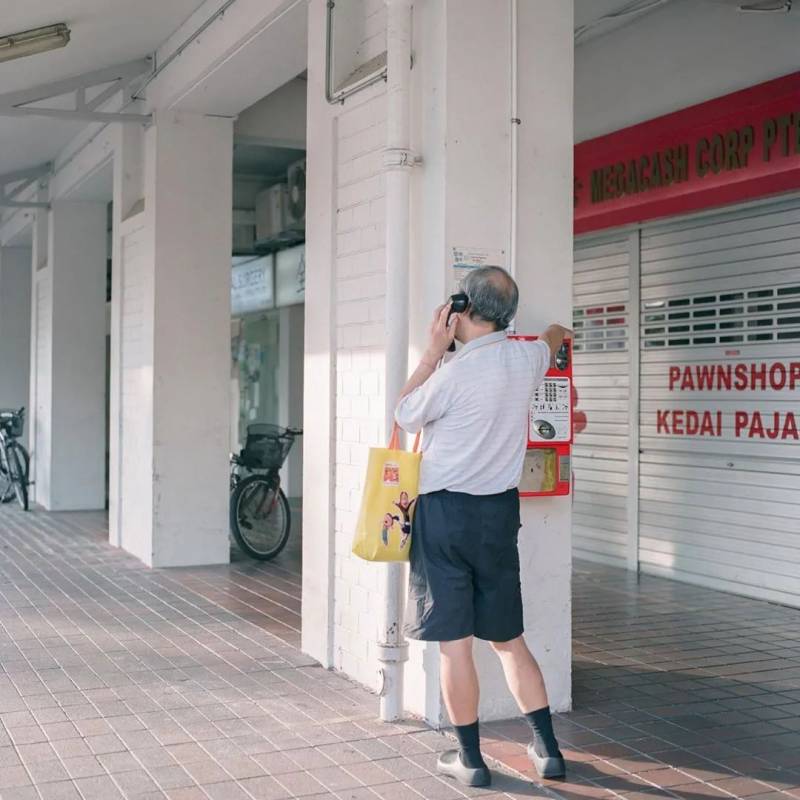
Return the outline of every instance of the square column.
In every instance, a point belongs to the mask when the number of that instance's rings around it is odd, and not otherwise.
[[[117,508],[115,542],[151,566],[171,566],[225,563],[229,560],[228,499],[231,227],[232,223],[232,120],[156,111],[155,123],[144,135],[144,197],[118,225],[118,288],[115,294],[120,342],[113,382],[120,387],[112,427],[119,437],[119,475],[112,507]]]
[[[49,510],[103,509],[105,505],[106,379],[106,277],[107,245],[105,204],[78,200],[58,199],[53,201],[46,222],[37,215],[34,231],[34,259],[31,348],[31,434],[35,501]],[[47,243],[46,259],[41,246],[45,234]]]
[[[30,366],[31,304],[31,249],[26,247],[2,247],[0,254],[0,408],[19,408],[28,404]],[[26,439],[30,427],[26,423],[25,434]]]
[[[116,133],[113,162],[112,239],[112,262],[110,320],[109,442],[109,542],[116,547],[121,545],[121,472],[122,468],[121,381],[122,309],[123,244],[127,241],[129,246],[137,239],[136,233],[129,239],[122,233],[125,222],[129,217],[142,219],[144,202],[143,171],[143,128],[135,125],[118,125]]]
[[[535,3],[496,4],[478,0],[447,0],[441,3],[420,5],[415,16],[415,89],[418,112],[414,149],[423,156],[423,167],[415,173],[411,292],[411,364],[415,364],[424,349],[431,310],[454,290],[453,250],[475,251],[514,274],[521,294],[515,330],[522,334],[539,334],[551,321],[571,325],[572,279],[572,146],[573,4],[568,0],[539,0]],[[521,504],[520,558],[526,638],[543,671],[552,708],[562,711],[571,706],[571,497],[522,499]],[[413,642],[407,672],[406,706],[436,723],[446,715],[438,693],[438,648]],[[481,720],[512,717],[520,713],[506,686],[498,659],[484,643],[475,644],[481,683]],[[444,270],[430,269],[443,261]]]
[[[452,292],[454,249],[514,271],[521,290],[518,332],[539,334],[548,322],[571,323],[573,1],[567,0],[497,3],[482,0],[440,0],[414,3],[410,149],[422,159],[413,172],[410,233],[409,364],[414,366],[425,349],[432,311]],[[405,313],[406,299],[386,278],[386,231],[399,224],[386,201],[387,95],[380,82],[333,106],[325,101],[325,22],[328,9],[324,0],[309,0],[308,125],[307,265],[305,342],[303,650],[362,682],[373,685],[378,664],[376,620],[389,597],[378,565],[361,563],[349,553],[369,446],[385,441],[384,422],[386,377],[393,363],[386,337],[386,311]],[[554,710],[566,710],[571,704],[570,498],[525,500],[520,540],[526,628],[529,644],[542,665]],[[445,715],[439,692],[439,646],[414,642],[405,671],[405,707],[437,725]],[[484,720],[516,716],[519,710],[507,689],[498,660],[485,644],[476,644]]]

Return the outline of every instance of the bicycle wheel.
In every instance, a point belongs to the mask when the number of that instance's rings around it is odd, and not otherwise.
[[[19,504],[22,509],[27,511],[29,503],[28,498],[27,468],[28,460],[27,454],[22,446],[16,442],[12,442],[7,448],[8,468],[11,482]]]
[[[6,448],[0,447],[0,502],[5,503],[9,502],[14,496],[14,487],[7,461]]]
[[[240,547],[251,557],[261,560],[270,560],[279,554],[286,545],[290,531],[290,511],[288,501],[280,488],[276,487],[264,475],[252,475],[241,480],[232,494],[230,501],[230,521],[231,529]]]

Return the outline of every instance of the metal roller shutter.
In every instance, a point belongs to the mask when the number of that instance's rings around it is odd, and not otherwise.
[[[639,556],[642,571],[779,602],[800,606],[800,445],[793,422],[800,396],[800,200],[795,199],[648,227],[641,233],[641,300]]]
[[[586,427],[575,434],[573,453],[575,480],[573,514],[573,550],[574,556],[625,567],[627,555],[629,446],[630,343],[629,326],[631,301],[629,280],[632,239],[627,233],[615,236],[580,240],[575,247],[574,279],[574,326],[575,332],[574,381],[578,397],[576,411],[585,413]]]

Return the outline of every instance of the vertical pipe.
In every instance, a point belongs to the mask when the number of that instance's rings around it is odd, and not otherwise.
[[[511,61],[510,66],[510,92],[511,122],[510,140],[511,146],[510,169],[510,181],[511,191],[509,261],[509,272],[512,277],[516,277],[517,247],[518,204],[518,130],[520,122],[518,118],[518,0],[510,0],[511,10],[510,19],[511,23],[510,44]]]
[[[408,365],[408,342],[410,199],[410,172],[414,162],[410,145],[411,0],[387,0],[387,139],[384,160],[386,187],[386,424],[388,432],[393,424],[396,401],[407,377]],[[403,636],[402,626],[404,605],[405,572],[403,563],[389,563],[385,571],[385,604],[381,613],[378,644],[381,681],[380,716],[385,722],[399,719],[403,712],[403,664],[407,657],[408,646]]]

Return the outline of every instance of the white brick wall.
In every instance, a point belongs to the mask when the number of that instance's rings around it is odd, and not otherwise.
[[[385,143],[385,92],[381,88],[347,102],[337,120],[337,152],[336,293],[337,347],[336,353],[337,397],[335,495],[335,534],[334,666],[370,687],[374,686],[377,667],[375,647],[378,613],[382,603],[380,587],[381,565],[364,563],[349,553],[358,512],[369,446],[378,444],[386,438],[384,413],[385,369],[384,342],[385,251],[384,188],[381,151]]]

